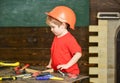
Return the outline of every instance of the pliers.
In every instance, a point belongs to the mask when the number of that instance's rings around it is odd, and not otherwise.
[[[58,71],[63,77],[65,77],[65,73],[63,73],[59,68]]]

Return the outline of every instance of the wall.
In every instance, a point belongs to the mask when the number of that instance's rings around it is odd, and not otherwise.
[[[29,26],[39,26],[39,27],[43,26],[47,26],[45,22],[46,18],[46,16],[45,12],[48,12],[52,10],[55,6],[60,5],[64,5],[69,7],[74,10],[76,14],[77,20],[76,26],[88,26],[89,24],[89,0],[70,0],[72,1],[64,0],[56,0],[58,1],[52,0],[10,0],[4,1],[6,0],[0,0],[0,26],[24,26],[22,27]]]

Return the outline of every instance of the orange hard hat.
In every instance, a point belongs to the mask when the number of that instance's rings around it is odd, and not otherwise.
[[[59,6],[55,7],[52,11],[46,13],[47,15],[52,17],[62,22],[68,23],[69,24],[71,29],[74,29],[76,21],[76,16],[72,9],[68,7],[64,6]]]

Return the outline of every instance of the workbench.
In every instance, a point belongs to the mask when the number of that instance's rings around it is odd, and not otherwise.
[[[8,80],[0,81],[0,83],[84,83],[83,80],[85,80],[89,78],[89,76],[83,75],[78,75],[80,76],[76,79],[71,79],[67,77],[68,76],[62,77],[63,76],[59,73],[50,73],[55,76],[64,78],[64,80],[37,80],[34,78],[18,79],[16,80]],[[5,68],[3,69],[4,68],[0,69],[0,76],[9,76],[14,75],[13,72],[13,70],[9,68]]]

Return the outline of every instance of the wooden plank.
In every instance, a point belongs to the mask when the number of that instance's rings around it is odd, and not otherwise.
[[[90,67],[89,70],[89,74],[99,74],[99,69],[98,68]]]
[[[89,57],[89,61],[90,65],[92,63],[98,63],[99,65],[99,58],[97,57]]]
[[[98,26],[108,26],[108,20],[98,20]],[[102,29],[104,29],[103,27]]]
[[[100,78],[90,78],[90,83],[101,83],[99,79]]]
[[[93,25],[90,25],[89,28],[89,32],[98,32],[99,30],[98,26],[96,25],[97,26]]]
[[[90,46],[89,49],[89,53],[98,53],[99,49],[100,48],[96,47]]]
[[[94,42],[99,42],[99,37],[97,36],[89,36],[89,43]]]

